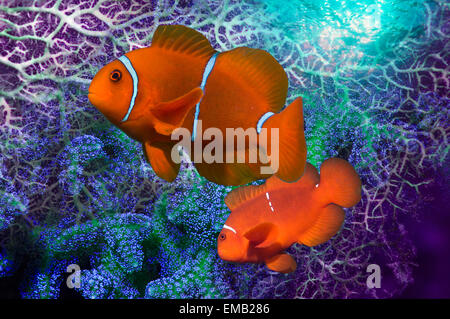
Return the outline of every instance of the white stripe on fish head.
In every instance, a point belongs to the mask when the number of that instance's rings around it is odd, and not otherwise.
[[[129,58],[124,55],[118,58],[118,59],[125,67],[129,73],[132,78],[133,87],[133,91],[128,110],[121,122],[123,122],[127,121],[130,114],[134,106],[136,97],[138,92],[138,77],[136,72]]]
[[[236,235],[237,233],[235,229],[225,224],[224,223],[223,229],[228,229],[235,233]]]

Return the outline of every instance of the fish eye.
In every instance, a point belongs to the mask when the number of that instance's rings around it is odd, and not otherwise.
[[[110,80],[114,82],[116,82],[120,80],[122,75],[121,71],[116,69],[117,70],[113,70],[110,75]]]
[[[224,240],[226,239],[226,235],[224,233],[220,233],[219,236],[219,240],[223,241]]]

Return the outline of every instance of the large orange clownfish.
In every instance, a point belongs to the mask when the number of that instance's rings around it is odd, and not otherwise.
[[[294,271],[297,265],[294,259],[283,251],[296,242],[308,246],[315,246],[327,241],[338,232],[344,221],[345,213],[341,207],[350,207],[355,205],[361,200],[361,181],[353,167],[345,160],[333,158],[323,162],[320,171],[320,178],[317,171],[311,164],[307,163],[304,176],[298,181],[294,183],[286,183],[274,176],[270,177],[263,185],[255,186],[243,186],[235,189],[226,196],[225,201],[231,213],[218,237],[218,253],[221,258],[227,261],[242,263],[265,263],[269,269],[283,273],[288,273]]]
[[[288,79],[282,67],[270,54],[262,50],[241,47],[225,52],[216,52],[202,34],[185,26],[168,25],[157,28],[150,47],[135,50],[122,56],[103,67],[95,76],[89,88],[89,101],[115,125],[132,138],[142,143],[145,156],[158,176],[172,182],[177,176],[180,164],[173,160],[173,149],[178,141],[172,139],[172,133],[178,128],[188,129],[192,136],[192,150],[200,132],[199,122],[205,131],[209,128],[219,128],[225,137],[227,128],[255,128],[258,134],[265,128],[267,133],[265,140],[257,145],[268,154],[276,143],[277,154],[270,154],[269,163],[274,170],[263,173],[261,167],[268,164],[259,158],[256,162],[194,162],[194,152],[189,153],[199,173],[209,180],[221,185],[241,185],[258,179],[267,178],[274,174],[286,182],[297,181],[303,174],[306,163],[306,146],[303,128],[302,99],[298,98],[283,110],[288,88]],[[229,149],[222,146],[225,153],[244,152],[247,160],[250,149]],[[278,139],[272,139],[272,128],[278,129]],[[207,143],[203,142],[200,147],[204,149]]]

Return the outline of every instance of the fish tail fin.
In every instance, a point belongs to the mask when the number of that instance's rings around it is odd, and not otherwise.
[[[345,212],[340,206],[345,207],[349,207],[353,206],[359,202],[361,198],[361,182],[359,177],[353,167],[345,160],[337,158],[331,158],[324,161],[321,167],[319,180],[315,187],[317,187],[317,197],[325,206],[320,212],[314,225],[299,237],[299,243],[312,247],[323,243],[327,241],[337,233],[342,226],[345,218]]]
[[[344,210],[340,207],[334,204],[330,204],[323,208],[317,220],[312,227],[302,234],[301,235],[298,241],[301,244],[311,247],[324,243],[332,238],[341,228],[345,218],[345,214]]]
[[[318,190],[321,194],[321,197],[328,203],[333,203],[343,207],[351,207],[357,204],[361,198],[361,181],[355,170],[350,163],[345,160],[337,158],[331,158],[324,161],[320,169],[320,181],[318,186]]]
[[[279,113],[271,116],[262,127],[268,129],[267,151],[271,154],[271,166],[277,177],[286,182],[292,182],[296,181],[303,175],[306,164],[306,144],[304,132],[302,98],[298,96],[292,103]],[[278,146],[278,152],[273,154],[272,132],[271,128],[278,128],[278,140],[274,140]]]

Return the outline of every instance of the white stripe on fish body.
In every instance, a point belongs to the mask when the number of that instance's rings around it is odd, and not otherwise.
[[[270,208],[273,213],[274,211],[274,209],[270,200],[270,197],[268,192],[266,192],[266,197],[268,201],[269,205]]]
[[[236,235],[237,233],[235,229],[225,224],[224,223],[223,229],[228,229],[235,233]]]
[[[206,66],[203,74],[202,81],[200,87],[204,93],[207,80],[214,67],[219,52],[217,52],[212,55]],[[200,109],[200,104],[203,98],[203,96],[197,104],[196,104],[194,120],[192,134],[192,141],[194,141],[196,137],[197,128],[198,124],[198,120]],[[257,130],[257,134],[260,134],[263,125],[269,118],[276,113],[270,112],[266,112],[268,113],[263,114],[258,121],[256,128]]]
[[[136,97],[138,92],[138,77],[136,72],[129,58],[124,55],[120,57],[119,56],[118,60],[121,61],[131,76],[132,78],[133,87],[133,91],[128,110],[121,122],[123,122],[127,121],[130,114],[134,106]]]
[[[266,121],[272,116],[276,113],[270,112],[268,112],[261,116],[261,117],[258,122],[256,127],[258,135],[260,133],[265,122]]]
[[[200,87],[204,93],[204,91],[207,80],[215,64],[216,59],[219,53],[220,52],[216,52],[210,59],[207,64],[204,71],[202,81]],[[200,109],[200,104],[203,98],[203,96],[198,103],[196,105],[194,121],[192,135],[192,141],[194,141],[196,137],[197,126],[198,124],[198,120]]]
[[[212,56],[205,67],[200,87],[204,93],[205,86],[208,78],[214,67],[219,52],[215,52]],[[200,104],[203,98],[203,96],[197,104],[196,104],[194,120],[192,134],[192,141],[194,141],[196,137],[197,128],[198,124],[198,120],[200,109]],[[269,118],[276,113],[271,112],[267,112],[261,116],[257,123],[256,130],[257,128],[257,134],[260,134],[263,125]]]

